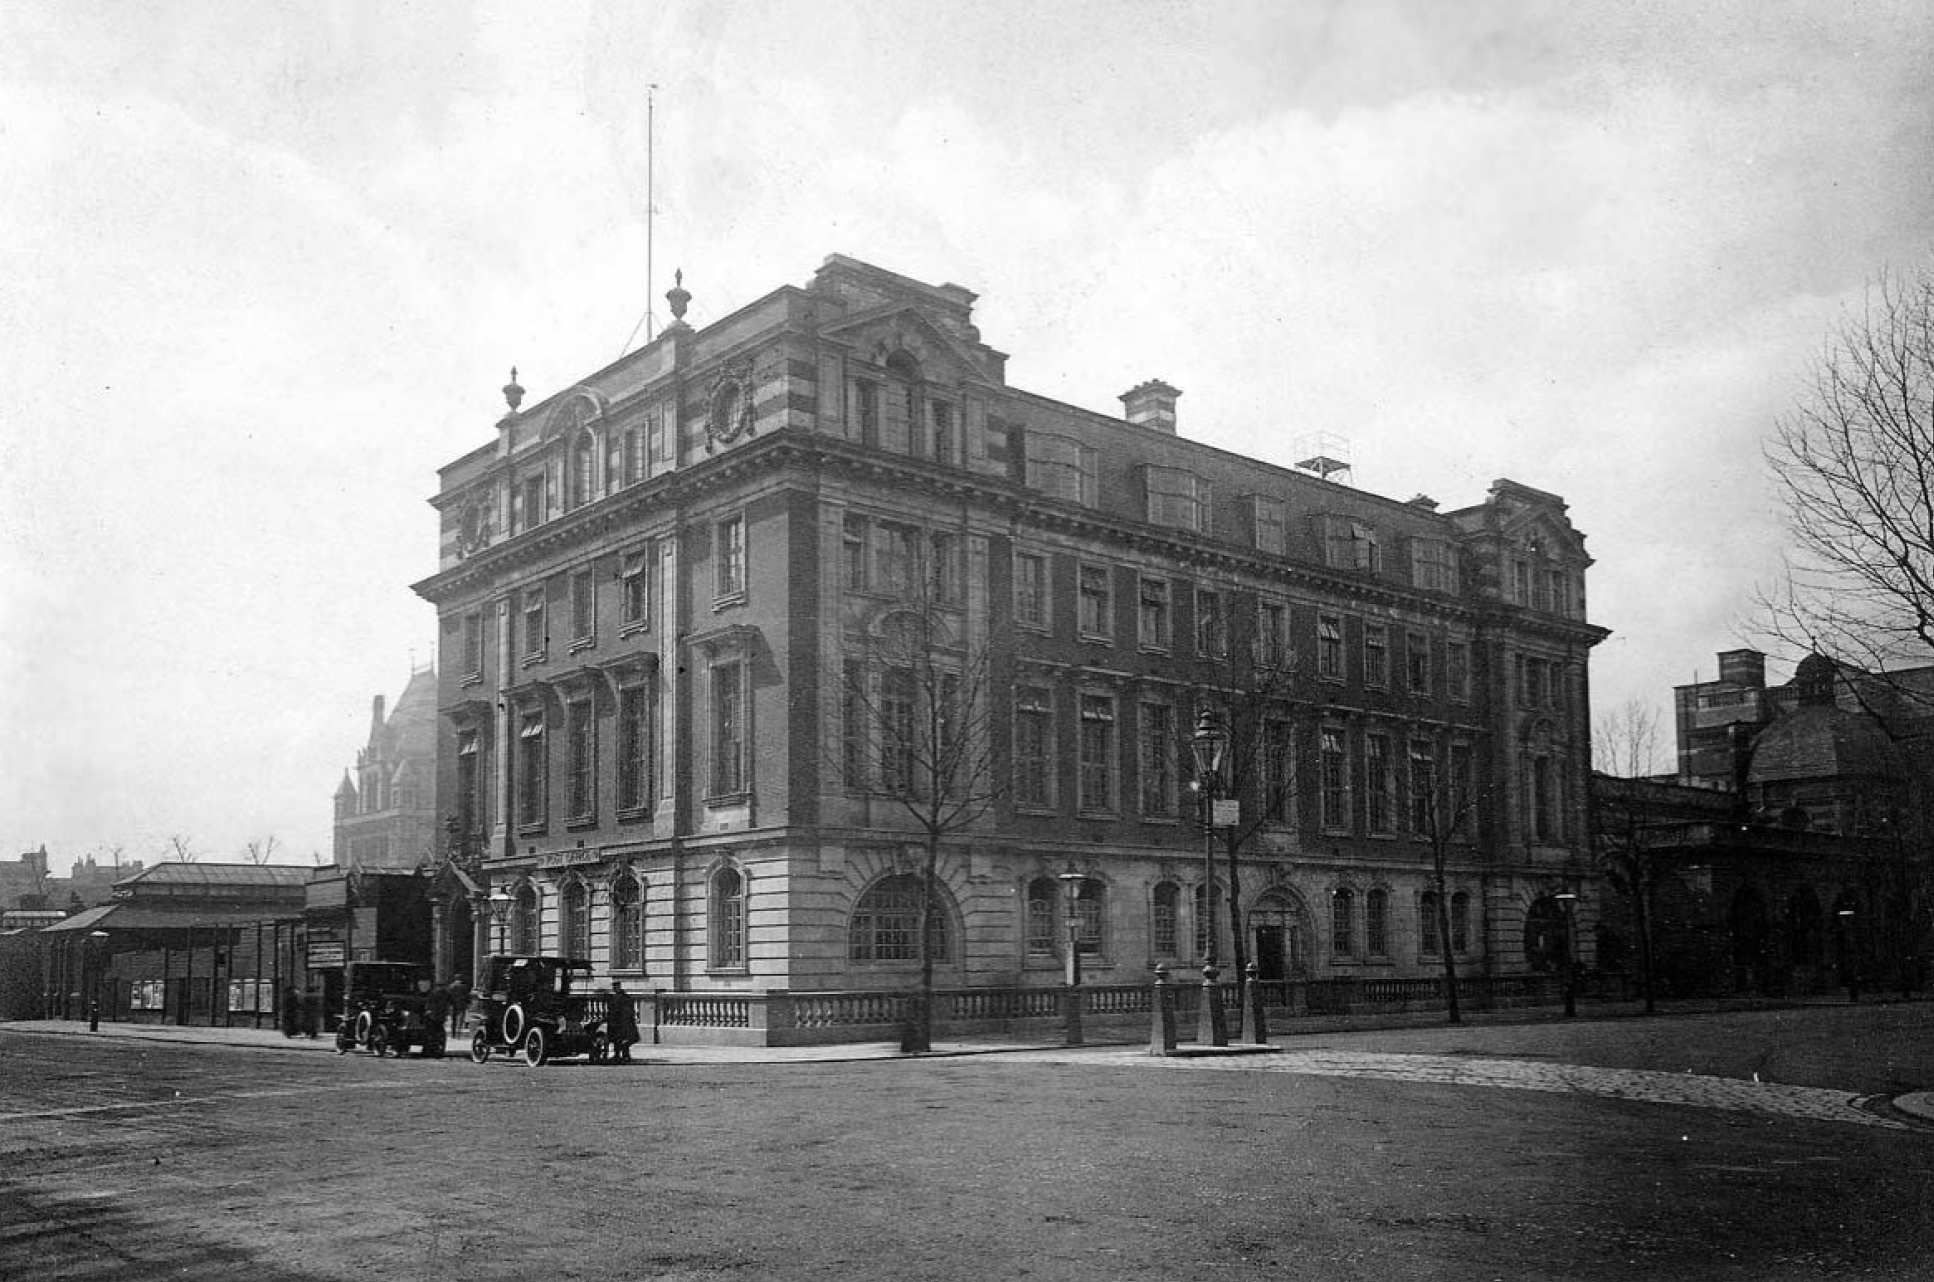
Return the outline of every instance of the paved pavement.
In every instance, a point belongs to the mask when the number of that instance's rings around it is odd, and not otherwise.
[[[1697,1074],[1586,1066],[1537,1060],[1295,1047],[1294,1042],[1277,1044],[1274,1053],[1194,1056],[1184,1058],[1150,1057],[1143,1046],[1102,1045],[1072,1048],[1019,1040],[979,1039],[936,1042],[933,1056],[1004,1054],[1019,1060],[1142,1068],[1285,1073],[1564,1093],[1900,1130],[1934,1126],[1934,1092],[1918,1092],[1893,1099],[1819,1088]],[[0,1031],[53,1034],[81,1039],[235,1045],[294,1052],[334,1052],[333,1037],[287,1039],[274,1030],[114,1023],[92,1032],[76,1021],[20,1021],[0,1025]],[[808,1047],[756,1047],[639,1045],[633,1055],[642,1064],[811,1063],[903,1058],[896,1041]]]
[[[1275,1054],[1233,1058],[1169,1059],[1122,1051],[1028,1051],[1016,1056],[1021,1060],[1099,1062],[1186,1068],[1360,1078],[1589,1095],[1659,1104],[1690,1106],[1892,1129],[1915,1129],[1910,1122],[1887,1114],[1886,1100],[1826,1089],[1709,1076],[1507,1059],[1294,1048]],[[1920,1115],[1934,1122],[1934,1108]]]

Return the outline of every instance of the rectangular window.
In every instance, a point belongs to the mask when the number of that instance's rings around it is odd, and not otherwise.
[[[1385,956],[1388,950],[1388,892],[1381,889],[1373,889],[1366,895],[1366,950],[1372,956]]]
[[[741,684],[742,667],[737,661],[715,665],[711,670],[712,728],[711,796],[731,796],[745,792],[744,727],[743,691]]]
[[[1383,687],[1388,685],[1388,638],[1386,626],[1379,624],[1365,624],[1363,634],[1363,683],[1370,687]]]
[[[668,463],[672,461],[673,452],[667,428],[668,419],[664,410],[654,410],[651,414],[648,423],[649,438],[648,443],[650,463]]]
[[[540,659],[544,656],[547,642],[545,589],[541,585],[525,590],[523,598],[523,635],[522,658],[527,663]]]
[[[1279,668],[1289,663],[1289,608],[1281,602],[1262,600],[1257,604],[1257,662],[1267,668]]]
[[[1569,580],[1566,572],[1561,569],[1552,569],[1547,572],[1547,608],[1556,613],[1567,616],[1570,612]]]
[[[1263,728],[1261,774],[1259,782],[1264,813],[1274,823],[1287,823],[1290,819],[1290,801],[1293,791],[1293,742],[1291,721],[1280,717],[1271,717],[1265,720]]]
[[[1324,829],[1332,831],[1347,831],[1350,826],[1349,766],[1343,730],[1326,728],[1320,732],[1320,782],[1321,822]]]
[[[1023,807],[1048,808],[1053,805],[1054,758],[1052,693],[1046,688],[1022,687],[1016,693],[1013,763],[1013,785],[1016,804]]]
[[[1461,640],[1452,640],[1446,643],[1445,665],[1446,673],[1446,695],[1453,700],[1463,702],[1470,699],[1471,655],[1469,643]]]
[[[1340,889],[1332,893],[1331,909],[1332,952],[1339,956],[1350,956],[1354,951],[1354,895],[1349,889]]]
[[[521,510],[524,529],[534,528],[545,520],[547,515],[547,488],[545,475],[540,473],[524,479],[521,489]]]
[[[1343,630],[1340,616],[1326,614],[1317,616],[1317,668],[1319,678],[1340,682],[1345,679],[1343,655]]]
[[[483,669],[483,614],[479,610],[464,614],[461,621],[462,672],[465,677],[480,677]]]
[[[1436,770],[1434,747],[1428,739],[1412,739],[1409,744],[1409,766],[1407,775],[1409,824],[1411,832],[1421,836],[1433,836],[1436,823]]]
[[[1155,888],[1152,899],[1150,931],[1152,952],[1158,957],[1172,957],[1176,955],[1179,935],[1178,928],[1179,909],[1177,888],[1174,883],[1164,882]]]
[[[855,399],[860,442],[866,446],[877,447],[880,443],[880,390],[878,384],[867,380],[855,380]]]
[[[1285,506],[1282,500],[1260,495],[1251,496],[1253,545],[1259,550],[1276,555],[1285,555],[1287,551],[1287,526]]]
[[[1381,546],[1377,530],[1364,522],[1333,516],[1324,519],[1326,565],[1332,568],[1380,573],[1382,568]]]
[[[1096,503],[1097,453],[1094,448],[1065,437],[1033,433],[1028,439],[1026,464],[1029,486],[1051,496],[1089,506]]]
[[[1530,605],[1532,601],[1532,566],[1524,561],[1514,561],[1513,566],[1513,581],[1514,593],[1513,600],[1520,605]]]
[[[863,517],[847,516],[843,523],[843,575],[845,588],[850,591],[867,591],[870,587],[868,568],[868,521]]]
[[[934,461],[944,464],[957,463],[957,442],[953,406],[947,402],[933,401],[929,407],[932,454]]]
[[[1170,586],[1167,580],[1155,578],[1141,578],[1139,587],[1138,636],[1140,647],[1165,651],[1171,645]]]
[[[1550,662],[1542,658],[1521,655],[1518,659],[1522,702],[1526,708],[1539,708],[1547,706],[1550,701]]]
[[[1420,951],[1427,956],[1439,953],[1440,927],[1438,916],[1438,898],[1435,892],[1427,891],[1420,896],[1419,907]]]
[[[596,723],[591,702],[586,699],[570,703],[566,708],[567,730],[569,737],[569,815],[574,820],[588,819],[596,814],[596,764],[595,759]]]
[[[1474,760],[1471,745],[1456,742],[1449,748],[1448,769],[1448,810],[1446,828],[1463,837],[1468,837],[1475,825],[1475,814],[1468,813],[1476,803],[1473,772]]]
[[[1016,551],[1013,558],[1014,596],[1014,614],[1017,625],[1045,629],[1048,625],[1048,558],[1038,554]]]
[[[1532,836],[1541,843],[1553,840],[1555,825],[1554,771],[1549,757],[1541,755],[1532,759],[1529,764],[1528,780],[1530,793],[1529,802]]]
[[[1197,587],[1194,598],[1197,654],[1207,657],[1222,657],[1226,655],[1227,630],[1223,595],[1219,592]]]
[[[1107,812],[1115,809],[1115,701],[1113,696],[1083,693],[1079,700],[1080,731],[1079,758],[1080,787],[1078,800],[1080,809],[1089,812]]]
[[[1390,742],[1386,735],[1372,734],[1364,738],[1364,781],[1367,829],[1374,834],[1387,834],[1394,831],[1394,819],[1392,802]]]
[[[650,571],[651,557],[648,550],[640,550],[622,555],[620,563],[621,629],[627,631],[642,629],[648,625],[650,614]]]
[[[714,553],[716,568],[715,595],[720,601],[743,596],[746,589],[746,557],[744,517],[735,516],[719,521],[715,530]]]
[[[867,785],[868,702],[866,688],[866,668],[860,661],[848,659],[842,665],[841,714],[842,722],[842,781],[847,788],[863,788]]]
[[[1457,586],[1454,550],[1448,542],[1436,539],[1418,538],[1411,541],[1412,585],[1420,589],[1446,592],[1455,591]]]
[[[935,601],[942,604],[957,604],[961,599],[961,580],[959,542],[956,536],[950,532],[932,532],[928,539],[928,569],[931,579],[930,588]]]
[[[1469,949],[1470,928],[1470,897],[1465,891],[1452,894],[1450,905],[1451,931],[1453,951],[1458,954],[1466,953]]]
[[[1142,470],[1145,490],[1145,517],[1151,523],[1194,532],[1207,532],[1209,528],[1209,482],[1184,470],[1145,464]]]
[[[524,713],[520,723],[518,751],[519,755],[519,825],[526,827],[543,824],[546,813],[548,761],[545,746],[544,720],[541,712]]]
[[[642,684],[621,688],[618,707],[619,807],[625,811],[639,811],[650,805],[653,799],[653,702],[651,690]]]
[[[457,774],[456,797],[459,837],[466,845],[483,830],[484,802],[482,787],[484,776],[481,759],[481,738],[477,731],[466,731],[459,735],[457,743]]]
[[[1428,695],[1430,691],[1430,661],[1428,636],[1419,632],[1408,632],[1405,639],[1405,664],[1407,688],[1411,694]]]
[[[916,764],[915,684],[912,674],[905,668],[889,668],[882,675],[877,729],[879,741],[879,781],[881,790],[889,795],[907,796],[912,794]]]
[[[1177,744],[1173,707],[1165,703],[1143,703],[1140,707],[1140,774],[1141,812],[1145,817],[1174,818],[1177,810],[1176,768]]]
[[[587,642],[595,639],[595,597],[593,572],[588,568],[573,572],[570,582],[570,595],[572,618],[572,642]]]
[[[1113,634],[1112,571],[1105,567],[1084,565],[1079,568],[1079,630],[1083,637],[1101,639],[1111,638]]]

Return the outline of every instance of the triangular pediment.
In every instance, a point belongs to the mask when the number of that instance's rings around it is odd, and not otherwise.
[[[1506,544],[1549,559],[1572,561],[1590,559],[1585,550],[1583,536],[1565,520],[1533,507],[1519,513],[1503,522],[1500,533]]]
[[[991,383],[984,366],[984,358],[974,346],[928,316],[915,304],[896,300],[868,309],[821,329],[822,337],[846,345],[863,361],[884,366],[895,356],[912,361],[925,381],[945,385],[964,382]]]

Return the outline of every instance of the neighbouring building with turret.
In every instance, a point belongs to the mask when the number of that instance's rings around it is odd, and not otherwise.
[[[1223,860],[1207,880],[1188,739],[1204,707],[1227,706],[1232,655],[1265,657],[1287,675],[1254,712],[1266,746],[1233,800],[1262,828],[1241,852],[1241,941],[1266,978],[1434,978],[1447,948],[1470,976],[1512,977],[1550,965],[1558,893],[1594,898],[1587,828],[1590,649],[1605,633],[1586,619],[1588,553],[1559,496],[1504,479],[1466,507],[1387,499],[1338,482],[1325,458],[1283,467],[1188,439],[1173,386],[1148,380],[1124,395],[1122,415],[1096,413],[1008,386],[1004,354],[982,341],[967,288],[920,282],[835,254],[803,288],[787,286],[695,330],[682,284],[669,295],[676,320],[647,346],[526,406],[514,375],[495,435],[441,470],[439,570],[416,588],[439,612],[435,813],[453,817],[437,910],[475,951],[563,951],[639,988],[712,997],[738,1035],[784,1041],[827,1009],[806,995],[915,985],[921,839],[890,799],[905,768],[850,694],[870,689],[891,717],[900,672],[868,669],[917,587],[937,601],[950,655],[987,647],[995,673],[983,726],[995,765],[990,809],[941,844],[930,944],[942,988],[1058,986],[1072,945],[1091,984],[1146,984],[1152,965],[1197,966],[1213,934],[1230,956]],[[1429,872],[1431,814],[1456,804],[1473,815],[1451,838],[1443,918]]]
[[[351,770],[346,771],[335,793],[333,860],[338,867],[379,868],[411,868],[432,859],[438,847],[435,787],[437,679],[433,668],[414,672],[393,709],[386,711],[384,696],[373,697],[368,739]]]

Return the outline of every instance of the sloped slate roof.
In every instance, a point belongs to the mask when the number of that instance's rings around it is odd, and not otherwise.
[[[158,863],[116,883],[120,888],[139,885],[180,887],[203,886],[252,886],[299,889],[308,882],[314,870],[303,866],[167,861]]]

